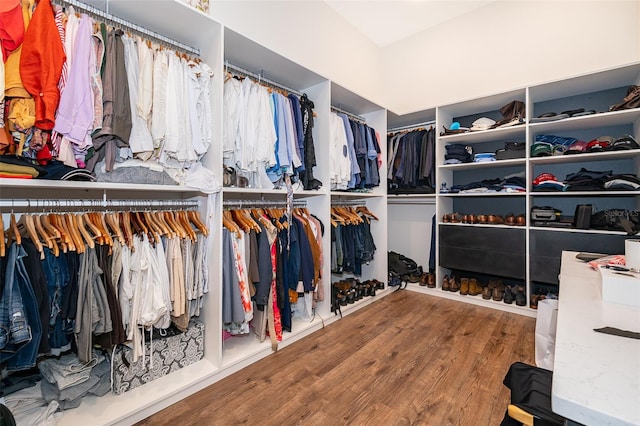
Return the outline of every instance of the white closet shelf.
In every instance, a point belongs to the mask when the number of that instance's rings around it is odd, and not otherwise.
[[[382,197],[385,194],[381,194],[376,191],[367,193],[363,192],[351,192],[331,191],[331,197],[338,199],[342,198],[347,199],[370,198]]]
[[[598,113],[591,115],[577,117],[573,117],[555,121],[536,123],[529,123],[530,129],[534,134],[539,134],[553,131],[557,131],[565,133],[569,131],[576,131],[623,125],[627,125],[634,122],[640,118],[640,107],[634,109],[630,109],[618,111]],[[610,135],[615,137],[621,135]]]
[[[529,162],[533,165],[555,164],[570,163],[590,162],[594,161],[613,160],[627,159],[640,157],[640,149],[633,150],[623,150],[588,153],[584,153],[569,155],[563,155],[539,157],[530,158]]]
[[[547,192],[530,192],[529,194],[533,196],[546,197],[546,196],[565,197],[600,197],[604,196],[609,197],[632,196],[640,196],[640,191],[615,191],[569,191]]]
[[[499,160],[490,162],[476,162],[455,164],[439,165],[438,168],[445,170],[474,170],[482,168],[491,168],[508,167],[524,165],[526,164],[526,158],[520,158],[518,159]]]
[[[462,295],[458,292],[443,291],[440,287],[434,288],[423,287],[413,283],[409,283],[407,286],[407,290],[416,292],[468,303],[480,306],[487,307],[503,311],[514,313],[531,317],[536,317],[537,311],[526,306],[517,306],[515,303],[511,304],[507,304],[502,301],[498,301],[482,299],[480,295],[476,296]],[[436,284],[440,286],[441,282]]]
[[[488,193],[440,193],[439,196],[448,198],[465,197],[523,197],[527,194],[524,192],[514,192],[510,193],[506,192],[490,192]]]
[[[99,182],[75,181],[67,181],[39,179],[28,180],[5,178],[0,178],[0,188],[33,189],[49,189],[70,190],[74,189],[90,191],[115,190],[150,192],[156,191],[161,192],[190,193],[194,193],[194,195],[202,195],[201,191],[195,188],[178,185],[157,185],[141,184],[121,183]]]
[[[400,201],[406,199],[435,199],[436,195],[435,193],[431,194],[388,194],[387,198],[389,202],[394,202],[394,200],[396,200]]]
[[[614,235],[627,235],[625,232],[619,231],[602,230],[592,229],[587,229],[565,228],[557,228],[549,226],[544,227],[533,226],[529,228],[532,230],[541,231],[564,232],[574,233],[589,234]]]
[[[74,409],[65,411],[63,416],[58,419],[58,425],[63,426],[67,425],[132,424],[142,419],[164,407],[177,402],[214,382],[215,375],[219,372],[215,366],[205,359],[204,359],[143,385],[119,395],[109,393],[102,397],[88,396],[84,397],[80,406]]]
[[[499,128],[481,131],[468,132],[459,134],[440,136],[440,141],[444,143],[462,143],[467,144],[487,142],[513,138],[517,138],[524,141],[526,129],[526,125],[523,124],[504,128]]]

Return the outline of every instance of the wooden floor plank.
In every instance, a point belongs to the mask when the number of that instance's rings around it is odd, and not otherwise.
[[[237,424],[268,425],[496,425],[500,423],[509,401],[509,390],[501,383],[508,368],[515,361],[534,364],[534,337],[535,319],[464,303],[401,290],[381,299],[170,407],[140,422],[140,426],[167,425],[233,425]]]

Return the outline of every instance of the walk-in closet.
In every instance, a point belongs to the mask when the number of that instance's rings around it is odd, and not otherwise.
[[[549,379],[544,400],[552,417],[578,424],[640,424],[640,413],[630,408],[640,396],[637,340],[606,333],[640,333],[640,292],[632,288],[616,299],[604,285],[606,271],[620,280],[640,278],[630,251],[640,232],[640,5],[635,1],[414,2],[157,0],[2,0],[0,7],[1,98],[0,107],[0,425],[12,418],[20,425],[154,425],[165,415],[186,423],[436,424],[504,421],[540,416],[533,407],[515,401],[511,378],[522,365]],[[622,402],[614,407],[600,396],[616,393]],[[229,400],[239,404],[245,414],[230,413]],[[629,375],[611,362],[615,350]],[[591,354],[594,372],[580,372]]]

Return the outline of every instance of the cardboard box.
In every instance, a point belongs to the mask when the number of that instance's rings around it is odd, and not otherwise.
[[[636,273],[617,271],[600,267],[601,279],[601,292],[603,302],[608,302],[629,305],[640,308],[640,274]]]
[[[204,354],[204,323],[192,320],[186,332],[173,336],[153,340],[153,368],[150,367],[149,360],[144,363],[141,357],[134,363],[132,359],[132,350],[125,346],[119,346],[114,355],[112,370],[113,378],[113,393],[120,394],[135,388],[198,361],[202,359]],[[145,349],[147,354],[151,353],[151,345],[147,340]]]

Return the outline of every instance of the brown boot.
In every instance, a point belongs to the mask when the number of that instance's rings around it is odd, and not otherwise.
[[[487,286],[483,288],[482,294],[482,298],[486,300],[487,300],[491,299],[492,295],[492,289],[491,289],[488,284]]]
[[[427,282],[427,287],[430,288],[435,288],[436,286],[436,280],[435,273],[431,273],[428,275]]]
[[[461,278],[460,281],[460,293],[461,295],[465,295],[469,294],[469,279],[467,278]]]
[[[481,294],[483,290],[482,289],[478,282],[475,278],[471,278],[469,281],[469,290],[468,294],[474,296]]]

